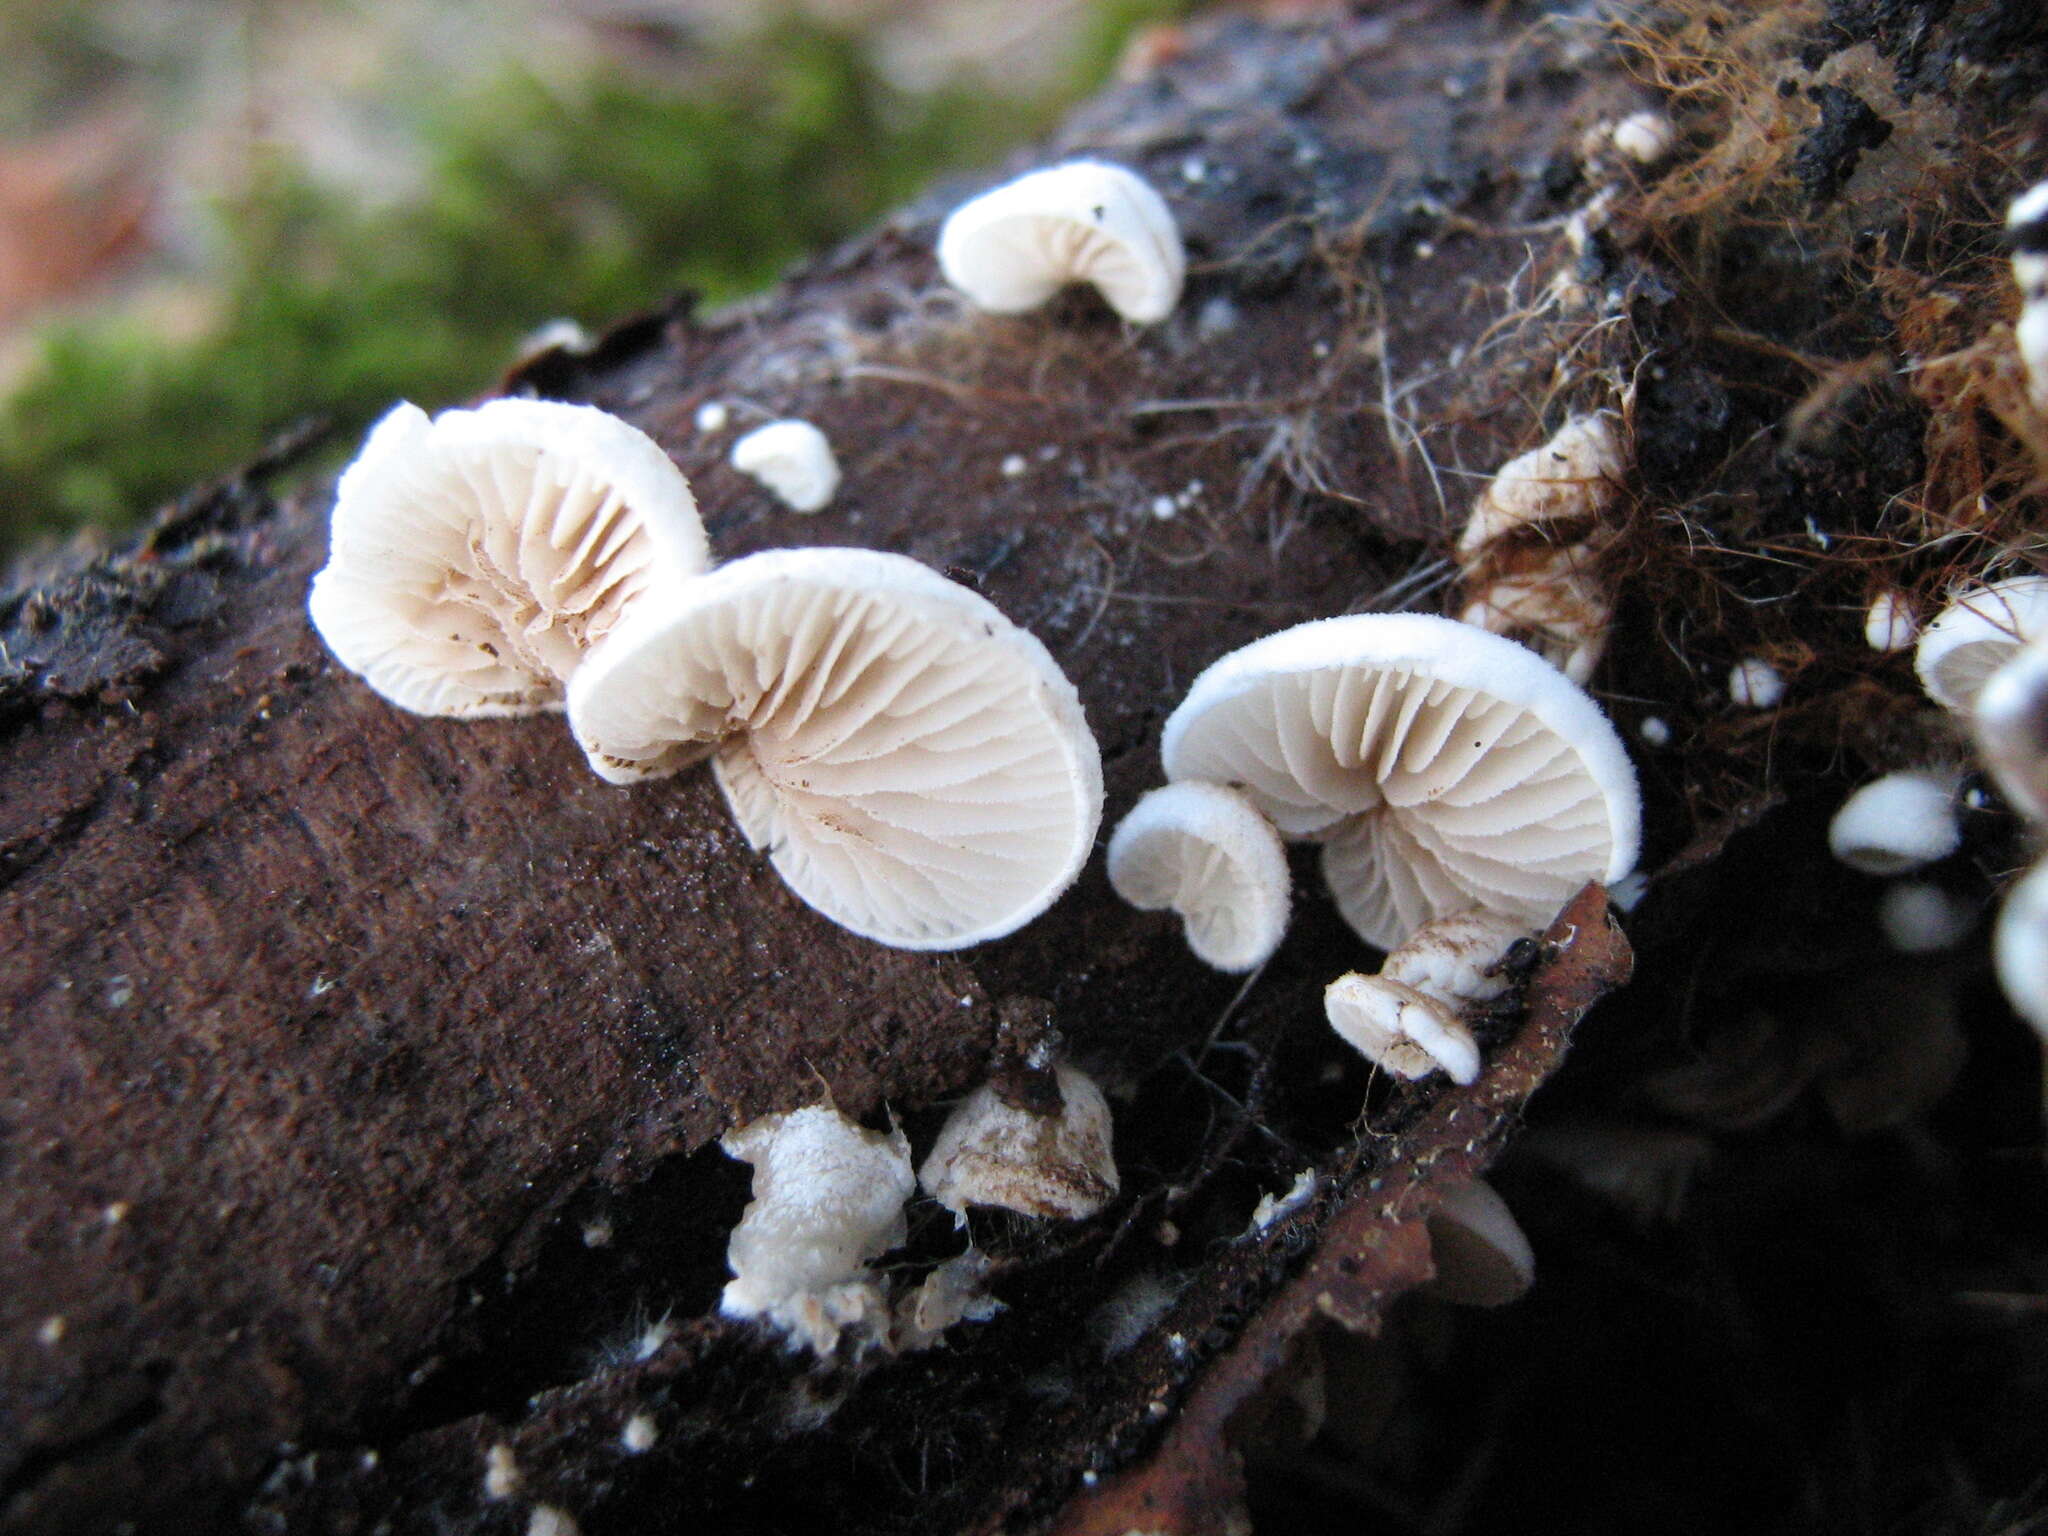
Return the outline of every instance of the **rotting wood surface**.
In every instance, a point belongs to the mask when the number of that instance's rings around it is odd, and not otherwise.
[[[803,908],[742,844],[706,775],[620,791],[592,778],[556,719],[466,724],[401,715],[334,666],[305,624],[305,583],[324,558],[325,499],[233,482],[180,508],[135,552],[42,584],[4,610],[0,782],[0,1252],[0,1530],[428,1529],[480,1520],[513,1530],[539,1500],[627,1531],[699,1514],[741,1531],[828,1509],[845,1531],[1046,1519],[1079,1474],[1090,1426],[1125,1425],[1086,1454],[1140,1455],[1168,1323],[1131,1350],[1072,1349],[1108,1297],[1154,1284],[1191,1307],[1228,1289],[1196,1235],[1241,1230],[1254,1195],[1333,1147],[1367,1085],[1320,1030],[1319,987],[1363,956],[1312,895],[1285,950],[1250,989],[1200,971],[1168,918],[1123,909],[1094,865],[1052,913],[1012,940],[953,955],[907,955],[853,939]],[[1080,297],[1019,321],[968,316],[938,288],[930,252],[938,202],[913,210],[741,312],[635,323],[582,359],[551,353],[512,383],[617,409],[656,436],[692,478],[721,558],[793,543],[897,549],[971,581],[1046,642],[1078,685],[1104,750],[1110,824],[1157,778],[1157,726],[1202,664],[1263,632],[1346,609],[1435,603],[1441,550],[1480,472],[1539,436],[1546,377],[1476,357],[1560,252],[1577,134],[1643,99],[1610,53],[1510,9],[1420,0],[1367,13],[1205,23],[1186,55],[1083,111],[1044,156],[1092,151],[1136,165],[1167,190],[1191,242],[1191,286],[1171,325],[1132,332]],[[1117,1126],[1124,1201],[1079,1236],[986,1231],[1007,1313],[930,1355],[816,1376],[708,1316],[746,1180],[706,1145],[736,1122],[830,1094],[850,1114],[923,1113],[985,1072],[1001,1009],[1042,998],[1074,1056],[1134,1090]],[[732,472],[692,418],[711,399],[821,424],[840,451],[847,485],[827,514],[798,520]],[[1242,1297],[1256,1303],[1314,1252],[1319,1210]],[[1244,1326],[1233,1304],[1172,1370],[1182,1386]],[[1435,1112],[1428,1087],[1375,1100],[1388,1125]],[[633,1412],[659,1426],[655,1450],[629,1458],[617,1436]],[[1490,1147],[1534,1078],[1503,1092],[1474,1144]],[[1215,1082],[1217,1043],[1237,1049],[1239,1099]],[[502,1444],[519,1474],[485,1485],[486,1451]],[[999,1431],[1042,1423],[1029,1457]],[[1696,786],[1662,787],[1674,823]],[[931,1221],[912,1240],[954,1252]]]

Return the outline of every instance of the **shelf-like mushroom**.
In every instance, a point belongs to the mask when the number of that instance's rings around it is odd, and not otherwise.
[[[1400,1078],[1414,1079],[1440,1069],[1460,1085],[1476,1080],[1480,1067],[1479,1046],[1460,1016],[1467,1004],[1492,1000],[1510,985],[1498,962],[1526,929],[1514,920],[1476,907],[1426,923],[1389,952],[1379,974],[1348,973],[1325,988],[1325,1010],[1333,1030],[1369,1060]]]
[[[981,1085],[950,1114],[919,1173],[924,1190],[964,1223],[968,1206],[993,1206],[1036,1217],[1081,1219],[1103,1208],[1120,1186],[1112,1154],[1112,1120],[1107,1100],[1092,1078],[1073,1066],[1060,1062],[1052,1067],[1062,1103],[1058,1112],[1039,1114],[1006,1103],[991,1084]]]
[[[562,707],[565,683],[592,646],[619,625],[642,592],[676,586],[708,565],[708,543],[687,483],[663,449],[631,425],[594,407],[524,399],[502,399],[430,419],[410,403],[397,406],[378,423],[337,486],[329,563],[314,580],[308,606],[314,625],[335,655],[391,703],[421,714],[472,717],[520,715]]]
[[[594,770],[616,784],[663,776],[715,753],[715,774],[743,832],[805,902],[854,932],[905,949],[955,949],[1007,934],[1043,910],[1071,883],[1092,847],[1103,803],[1099,753],[1075,691],[1041,643],[980,596],[906,557],[861,549],[792,549],[752,555],[699,579],[662,611],[611,637],[570,685],[569,721]]]
[[[1554,667],[1521,645],[1445,618],[1400,614],[1351,616],[1313,622],[1262,639],[1218,661],[1201,674],[1165,726],[1161,751],[1169,779],[1229,784],[1241,789],[1285,837],[1321,839],[1324,871],[1346,920],[1370,943],[1390,950],[1424,923],[1475,906],[1540,925],[1587,880],[1616,881],[1633,866],[1639,840],[1640,798],[1625,748],[1597,704]]]
[[[1219,785],[1187,781],[1149,791],[1119,824],[1109,842],[1106,863],[1111,885],[1126,902],[1145,910],[1171,909],[1182,916],[1189,947],[1205,963],[1225,972],[1249,972],[1270,957],[1284,935],[1290,908],[1289,874],[1283,844],[1271,823],[1242,794]]]
[[[1960,592],[1922,632],[1915,648],[1915,667],[1927,696],[1952,712],[1968,715],[1987,680],[2031,638],[2048,633],[2048,576],[2022,575]]]
[[[1122,318],[1141,324],[1163,320],[1177,304],[1186,268],[1181,237],[1165,200],[1142,178],[1124,167],[1082,160],[1040,170],[986,192],[955,211],[943,224],[937,254],[945,279],[985,312],[1011,314],[1036,309],[1069,283],[1090,283]]]

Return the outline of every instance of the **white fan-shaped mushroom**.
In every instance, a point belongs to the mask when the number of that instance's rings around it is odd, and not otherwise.
[[[1897,875],[1946,858],[1960,845],[1961,831],[1956,799],[1960,779],[1953,773],[1917,770],[1889,773],[1855,790],[1832,817],[1829,828],[1829,847],[1837,859],[1852,868],[1875,875]]]
[[[808,421],[788,419],[775,421],[749,432],[735,442],[729,459],[735,469],[759,481],[794,511],[813,514],[828,505],[840,485],[840,470],[824,432]]]
[[[2048,636],[2038,636],[2010,656],[1984,683],[1977,695],[1970,720],[1981,758],[2010,805],[2035,822],[2048,822]]]
[[[1457,543],[1462,563],[1469,564],[1471,556],[1503,535],[1552,523],[1595,517],[1614,501],[1626,471],[1622,451],[1610,418],[1602,413],[1571,418],[1546,442],[1504,464],[1476,502]]]
[[[570,685],[569,720],[595,771],[618,784],[665,775],[715,752],[715,773],[743,832],[805,902],[852,931],[904,949],[954,949],[1007,934],[1043,910],[1071,883],[1091,849],[1103,802],[1099,754],[1075,692],[1042,644],[981,597],[906,557],[866,550],[798,549],[755,554],[697,580],[661,613],[610,638]]]
[[[1371,944],[1390,949],[1425,922],[1478,905],[1534,925],[1545,921],[1587,880],[1617,880],[1634,865],[1641,806],[1633,770],[1612,726],[1591,699],[1540,656],[1513,642],[1440,617],[1402,614],[1352,616],[1314,622],[1270,636],[1222,659],[1203,672],[1165,726],[1161,752],[1169,778],[1238,785],[1285,836],[1324,839],[1323,868],[1345,918]]]
[[[1112,1153],[1112,1121],[1108,1102],[1093,1078],[1063,1062],[1053,1067],[1064,1107],[1058,1113],[1041,1115],[1007,1105],[990,1084],[980,1086],[950,1114],[919,1173],[924,1190],[963,1222],[968,1206],[996,1206],[1030,1216],[1080,1219],[1098,1212],[1116,1193],[1120,1184]]]
[[[901,1131],[869,1132],[827,1104],[763,1116],[725,1135],[720,1144],[730,1156],[753,1164],[752,1199],[728,1243],[728,1263],[734,1277],[723,1290],[720,1310],[730,1317],[761,1317],[828,1353],[843,1326],[887,1316],[879,1288],[866,1278],[865,1264],[905,1240],[904,1206],[916,1188],[907,1139]]]
[[[944,277],[983,311],[1015,314],[1040,306],[1069,283],[1089,282],[1125,320],[1153,323],[1169,315],[1178,301],[1186,267],[1181,237],[1165,200],[1142,178],[1123,167],[1082,160],[1034,172],[982,194],[949,215],[939,236],[938,257]]]
[[[1473,1179],[1448,1187],[1426,1221],[1435,1276],[1426,1289],[1431,1294],[1458,1305],[1494,1307],[1519,1299],[1534,1284],[1535,1259],[1530,1242],[1501,1196],[1485,1180]]]
[[[1410,986],[1383,977],[1352,972],[1326,986],[1324,999],[1327,1019],[1339,1036],[1373,1063],[1396,1076],[1412,1080],[1439,1069],[1460,1085],[1476,1081],[1481,1065],[1476,1040],[1450,1007]]]
[[[563,685],[591,646],[617,626],[642,592],[671,586],[705,569],[710,554],[687,482],[660,447],[629,424],[593,407],[520,399],[503,399],[434,417],[403,403],[379,421],[337,487],[329,564],[314,579],[309,604],[313,623],[336,656],[390,702],[422,714],[475,717],[515,715],[562,707]]]
[[[1915,652],[1915,667],[1927,696],[1953,712],[1968,714],[1985,682],[2031,637],[2048,633],[2048,577],[2025,575],[1974,588],[1957,595],[1920,635]]]
[[[1480,1068],[1476,1042],[1459,1017],[1467,1003],[1491,1000],[1506,991],[1510,981],[1495,968],[1503,953],[1528,930],[1515,920],[1476,907],[1428,922],[1389,952],[1378,976],[1350,973],[1325,989],[1326,1016],[1341,1036],[1372,1061],[1407,1079],[1441,1068],[1459,1084],[1474,1081]]]
[[[1243,795],[1218,785],[1187,781],[1159,788],[1142,797],[1113,833],[1107,849],[1107,873],[1113,888],[1127,902],[1144,910],[1172,909],[1182,915],[1189,947],[1201,961],[1225,972],[1249,972],[1269,958],[1284,936],[1290,905],[1289,875],[1284,849],[1276,829]]]

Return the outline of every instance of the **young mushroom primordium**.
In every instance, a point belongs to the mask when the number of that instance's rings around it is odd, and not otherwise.
[[[1429,922],[1389,952],[1378,975],[1349,973],[1325,988],[1325,1011],[1332,1028],[1367,1059],[1395,1076],[1414,1080],[1440,1068],[1457,1084],[1475,1082],[1481,1065],[1477,1041],[1460,1016],[1467,1005],[1503,995],[1511,983],[1500,962],[1514,941],[1527,936],[1527,927],[1516,920],[1475,908]]]
[[[660,446],[622,420],[593,407],[523,399],[501,399],[434,417],[402,402],[377,424],[337,485],[328,565],[314,579],[309,601],[311,621],[336,656],[389,702],[419,714],[481,718],[561,709],[565,684],[590,648],[621,624],[647,593],[664,593],[709,565],[708,543],[687,482]]]
[[[1090,283],[1123,319],[1142,324],[1163,320],[1178,303],[1185,271],[1185,255],[1179,231],[1163,198],[1142,178],[1122,166],[1079,160],[1034,172],[982,194],[949,215],[939,235],[938,258],[945,279],[984,312],[1011,314],[1035,309],[1068,284]]]
[[[692,582],[673,600],[610,638],[571,681],[569,721],[595,772],[621,785],[671,774],[707,757],[743,833],[803,900],[850,931],[903,949],[955,949],[1008,934],[1045,909],[1074,879],[1092,847],[1103,804],[1099,753],[1076,693],[1042,644],[983,598],[905,556],[855,549],[792,549],[751,555]]]
[[[1477,907],[1536,927],[1586,883],[1617,880],[1633,867],[1639,839],[1640,802],[1633,768],[1613,727],[1592,699],[1536,653],[1510,640],[1446,619],[1420,614],[1366,614],[1316,621],[1266,637],[1217,661],[1199,676],[1164,728],[1161,754],[1169,780],[1231,785],[1243,793],[1285,837],[1321,842],[1323,871],[1343,916],[1368,943],[1390,950],[1427,922]]]

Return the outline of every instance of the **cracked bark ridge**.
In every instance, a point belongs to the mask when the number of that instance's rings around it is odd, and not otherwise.
[[[1444,1189],[1481,1175],[1530,1094],[1548,1077],[1567,1048],[1573,1027],[1599,999],[1628,981],[1634,963],[1629,944],[1608,912],[1605,890],[1592,884],[1570,902],[1543,936],[1546,957],[1527,980],[1524,1023],[1475,1084],[1439,1095],[1413,1123],[1353,1165],[1328,1209],[1310,1208],[1286,1219],[1262,1239],[1268,1249],[1286,1244],[1291,1227],[1315,1233],[1313,1252],[1302,1270],[1252,1313],[1232,1345],[1187,1388],[1169,1429],[1146,1460],[1072,1497],[1051,1527],[1055,1536],[1119,1536],[1135,1529],[1167,1536],[1236,1536],[1249,1528],[1238,1431],[1260,1393],[1287,1364],[1298,1339],[1319,1318],[1355,1332],[1378,1333],[1391,1303],[1433,1276],[1426,1220]]]

